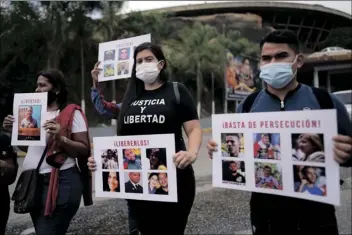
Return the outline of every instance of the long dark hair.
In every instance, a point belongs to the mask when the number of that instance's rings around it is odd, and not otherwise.
[[[122,104],[117,124],[117,135],[121,135],[121,129],[123,122],[123,118],[125,113],[129,106],[140,94],[144,89],[144,84],[141,80],[136,77],[136,57],[138,53],[144,50],[150,50],[157,59],[159,61],[164,61],[164,65],[159,75],[159,80],[163,82],[167,82],[168,78],[166,74],[167,63],[163,52],[162,51],[161,47],[155,44],[149,42],[145,42],[136,47],[133,58],[134,58],[134,64],[133,64],[131,77],[129,80],[126,91],[123,97]]]
[[[40,76],[42,76],[48,79],[48,80],[53,86],[53,88],[57,89],[59,92],[57,96],[57,102],[60,109],[62,109],[67,105],[67,101],[68,93],[66,84],[63,73],[59,70],[55,69],[48,69],[50,70],[41,71],[37,73],[37,78]]]

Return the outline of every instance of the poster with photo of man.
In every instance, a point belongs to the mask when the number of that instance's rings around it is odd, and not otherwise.
[[[13,114],[15,121],[13,125],[12,136],[12,145],[21,146],[44,146],[46,143],[46,134],[45,129],[41,127],[45,122],[46,115],[47,111],[47,92],[43,93],[31,93],[15,94],[13,106]]]
[[[212,138],[219,146],[213,155],[213,186],[223,188],[292,197],[336,205],[340,204],[340,175],[338,163],[334,160],[333,137],[337,135],[337,123],[336,110],[311,110],[307,111],[296,111],[274,112],[223,114],[212,114]]]
[[[100,43],[99,44],[98,61],[102,61],[99,66],[103,71],[103,73],[100,73],[98,77],[98,81],[101,82],[120,79],[130,78],[132,73],[132,68],[134,61],[133,54],[136,47],[141,44],[145,42],[151,42],[151,34],[147,34],[138,36],[111,41]]]
[[[153,201],[174,202],[178,202],[177,191],[177,183],[176,168],[173,159],[175,152],[175,138],[174,134],[163,134],[159,135],[123,136],[99,137],[94,137],[93,141],[94,157],[97,167],[95,174],[95,197],[118,198]]]

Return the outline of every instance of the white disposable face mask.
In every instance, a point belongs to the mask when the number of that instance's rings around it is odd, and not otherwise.
[[[158,62],[151,62],[145,63],[144,61],[144,63],[136,65],[136,77],[141,80],[145,83],[147,84],[151,84],[155,82],[160,72],[160,71],[157,66],[160,63]]]
[[[297,70],[293,73],[292,66],[297,60],[297,56],[294,61],[294,62],[290,63],[288,62],[276,63],[272,63],[265,65],[260,68],[261,72],[260,73],[260,78],[266,83],[270,86],[277,89],[280,89],[288,85],[292,80],[295,77]]]

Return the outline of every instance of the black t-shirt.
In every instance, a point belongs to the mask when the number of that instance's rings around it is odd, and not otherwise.
[[[223,177],[223,180],[228,181],[239,183],[245,183],[245,177],[239,173],[238,173],[235,175],[232,174],[232,171],[229,171],[225,173]]]
[[[180,96],[180,101],[178,105],[177,102],[172,82],[167,82],[155,90],[145,90],[140,94],[136,100],[131,103],[123,117],[123,123],[121,127],[121,135],[138,135],[161,134],[175,134],[175,142],[176,152],[184,150],[184,143],[182,137],[182,124],[185,122],[198,119],[198,117],[194,101],[186,87],[182,84],[178,83],[178,85]]]

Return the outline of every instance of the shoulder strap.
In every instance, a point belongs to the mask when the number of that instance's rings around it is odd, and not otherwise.
[[[36,169],[37,173],[38,173],[41,166],[46,155],[48,149],[48,145],[46,145],[46,146],[40,160]]]
[[[319,104],[321,109],[334,109],[334,105],[330,95],[328,92],[322,89],[314,87],[310,87],[312,88],[312,91],[316,98]]]
[[[242,113],[249,113],[252,106],[254,102],[260,91],[258,91],[253,93],[252,93],[245,98],[247,99],[245,99],[243,104]]]
[[[174,93],[175,93],[177,104],[181,103],[180,102],[180,95],[178,87],[178,83],[177,82],[173,82]]]

